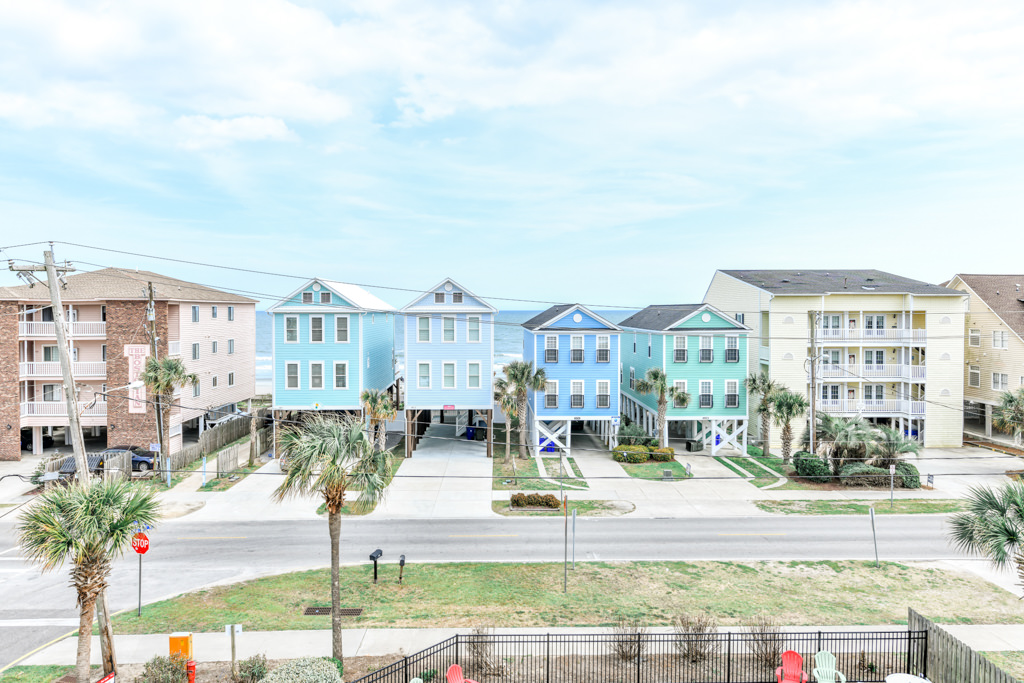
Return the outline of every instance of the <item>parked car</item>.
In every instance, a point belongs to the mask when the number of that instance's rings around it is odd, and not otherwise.
[[[21,446],[22,450],[28,450],[32,448],[32,428],[21,429]],[[43,448],[51,448],[54,444],[54,440],[52,436],[44,434],[42,438],[43,444]]]
[[[102,470],[104,461],[104,456],[108,454],[119,454],[127,451],[131,451],[132,470],[144,473],[155,468],[156,457],[155,453],[137,446],[114,446],[103,451],[99,454],[100,458],[98,468]]]

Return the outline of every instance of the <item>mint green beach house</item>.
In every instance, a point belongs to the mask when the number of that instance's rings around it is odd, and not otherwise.
[[[747,423],[747,400],[745,386],[748,327],[709,304],[652,305],[622,321],[620,382],[622,397],[622,412],[653,436],[657,433],[658,395],[636,392],[636,381],[644,378],[649,368],[658,367],[665,372],[669,386],[686,391],[692,399],[685,408],[670,400],[667,411],[666,428],[670,440],[685,439],[703,441],[716,455],[723,447],[732,446],[746,453]]]

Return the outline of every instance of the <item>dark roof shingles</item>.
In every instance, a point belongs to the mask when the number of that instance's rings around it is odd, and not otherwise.
[[[977,294],[993,312],[997,314],[1019,337],[1024,338],[1024,275],[996,275],[974,274],[958,274],[959,278]]]
[[[817,295],[827,293],[890,293],[922,295],[954,295],[950,289],[877,270],[862,270],[722,270],[722,272],[753,286],[781,295]]]

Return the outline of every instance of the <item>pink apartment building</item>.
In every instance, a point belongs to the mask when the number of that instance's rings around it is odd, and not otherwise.
[[[141,356],[148,356],[150,347],[146,309],[148,283],[153,282],[159,356],[180,356],[187,370],[199,376],[199,386],[179,391],[167,430],[172,454],[182,447],[183,435],[204,430],[207,423],[237,410],[237,403],[255,395],[255,300],[146,271],[109,268],[67,276],[62,297],[85,437],[106,437],[106,445],[137,445],[145,447],[157,441],[155,410],[145,389],[136,390],[139,401],[129,400],[127,385],[134,380]],[[41,453],[44,433],[69,425],[48,288],[41,284],[0,288],[0,461],[21,459],[23,428],[32,452]]]

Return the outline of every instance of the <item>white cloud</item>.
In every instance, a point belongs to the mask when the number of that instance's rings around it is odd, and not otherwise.
[[[179,145],[184,148],[194,150],[225,146],[234,142],[255,141],[291,141],[299,139],[282,120],[276,118],[247,116],[224,119],[215,119],[205,116],[183,116],[174,121],[181,135]]]

